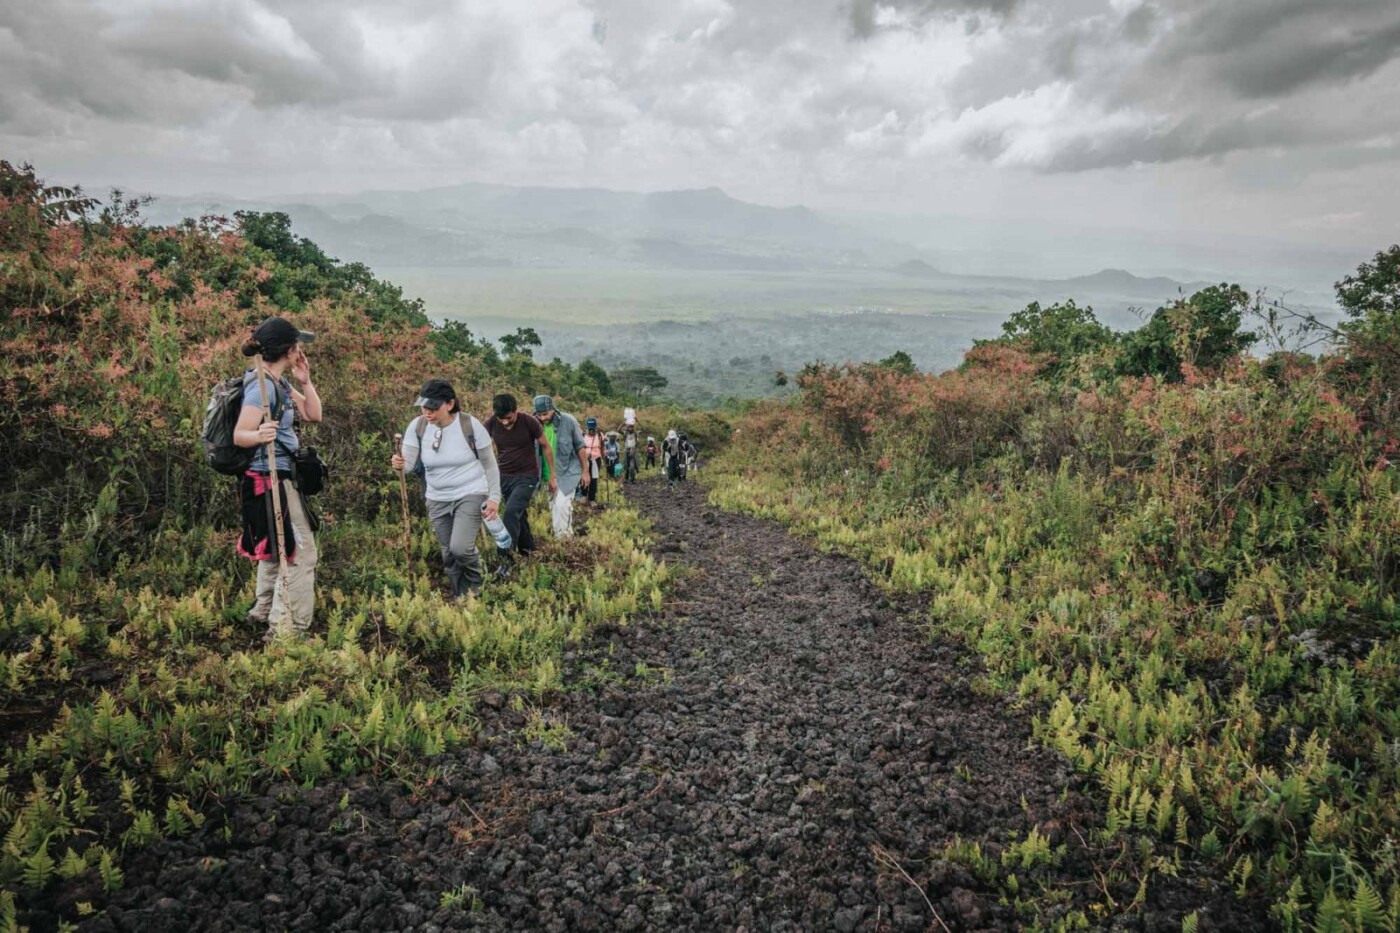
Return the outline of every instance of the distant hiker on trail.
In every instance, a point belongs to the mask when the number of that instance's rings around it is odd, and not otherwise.
[[[654,469],[657,465],[657,457],[659,452],[659,448],[655,439],[653,436],[648,436],[646,442],[646,465],[647,469]]]
[[[588,463],[588,467],[584,476],[584,486],[587,500],[591,503],[596,502],[599,476],[603,468],[603,438],[597,427],[597,419],[591,416],[586,419],[585,445]]]
[[[638,439],[635,425],[628,425],[623,428],[622,439],[624,466],[624,477],[628,483],[636,482],[638,470]]]
[[[481,558],[476,544],[484,518],[496,519],[502,496],[500,473],[489,432],[474,416],[461,411],[459,400],[450,382],[432,379],[424,384],[415,403],[421,414],[410,423],[403,436],[403,453],[390,458],[394,470],[414,472],[421,463],[428,514],[440,544],[444,567],[454,598],[479,595],[483,580]]]
[[[616,479],[616,467],[619,461],[619,446],[616,432],[611,431],[604,435],[603,451],[607,474],[610,479]]]
[[[572,536],[572,502],[575,491],[589,467],[584,435],[576,418],[571,414],[557,410],[551,396],[539,395],[534,398],[534,408],[544,427],[544,446],[547,452],[547,471],[544,478],[550,483],[552,523],[556,539]]]
[[[541,469],[537,447],[542,447],[552,468],[553,448],[540,443],[544,437],[543,425],[530,414],[519,412],[516,399],[504,392],[493,397],[493,414],[485,426],[496,447],[501,486],[502,504],[501,515],[517,553],[524,558],[534,550],[534,540],[528,522],[528,505],[541,480]],[[504,578],[510,574],[511,553],[497,549],[501,560],[497,573]],[[552,493],[557,487],[551,474],[547,482]]]
[[[249,470],[239,479],[243,524],[238,551],[258,563],[254,605],[248,615],[249,622],[268,625],[267,640],[282,634],[306,634],[312,623],[314,607],[314,575],[318,554],[314,533],[318,523],[295,483],[295,456],[301,445],[293,424],[297,413],[306,424],[322,421],[322,403],[310,375],[309,362],[301,344],[314,341],[314,335],[300,330],[280,316],[266,319],[242,346],[244,357],[260,357],[259,365],[244,374],[243,406],[232,436],[236,446],[256,449]],[[268,444],[275,444],[275,465],[268,464]],[[273,513],[279,509],[283,520],[280,537]],[[296,390],[285,376],[289,371],[302,389]],[[279,562],[278,541],[286,549]],[[265,398],[268,418],[264,419]]]
[[[687,433],[680,431],[679,436],[682,461],[684,465],[683,476],[688,474],[694,471],[698,454],[698,450],[690,440]]]
[[[668,480],[668,486],[673,487],[678,479],[684,479],[684,467],[680,439],[675,429],[669,429],[663,443],[663,453],[665,465],[665,470]]]

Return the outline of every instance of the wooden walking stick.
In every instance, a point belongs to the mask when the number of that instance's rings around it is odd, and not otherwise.
[[[290,607],[287,602],[288,578],[280,480],[276,456],[276,437],[267,444],[266,455],[269,471],[269,489],[273,502],[274,536],[278,566],[278,584],[284,612],[290,617]],[[267,391],[264,357],[260,353],[257,357],[257,376],[260,390],[262,419],[264,423],[272,421]]]
[[[399,473],[402,512],[404,525],[404,545],[407,569],[411,576],[412,571],[411,536],[411,528],[409,506],[405,468],[400,468]],[[402,434],[394,433],[394,441],[396,454],[402,458]],[[419,456],[423,454],[420,449]]]

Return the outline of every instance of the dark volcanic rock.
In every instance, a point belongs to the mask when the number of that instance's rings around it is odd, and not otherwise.
[[[476,742],[442,756],[440,781],[418,793],[361,778],[308,791],[283,786],[233,807],[227,842],[216,820],[199,833],[130,856],[125,887],[91,929],[116,930],[653,930],[941,930],[930,905],[952,929],[1016,929],[1024,924],[999,887],[936,855],[957,835],[980,842],[990,857],[1035,825],[1069,847],[1046,882],[1082,908],[1094,894],[1088,854],[1071,827],[1087,838],[1101,807],[1077,793],[1062,759],[1035,748],[1028,725],[997,699],[968,688],[978,666],[958,648],[928,639],[918,602],[880,594],[849,560],[819,553],[775,524],[713,510],[693,482],[674,489],[646,481],[628,492],[657,527],[657,552],[691,567],[656,617],[600,627],[565,660],[568,680],[600,686],[563,692],[550,710],[572,733],[563,751],[519,738],[520,717],[498,693],[480,697],[483,729]],[[1172,926],[1198,908],[1204,929],[1257,929],[1263,915],[1185,879],[1156,884],[1136,927],[1155,917]],[[615,673],[647,672],[619,685]]]

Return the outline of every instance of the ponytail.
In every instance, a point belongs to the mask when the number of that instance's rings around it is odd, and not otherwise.
[[[296,343],[284,346],[266,346],[255,339],[251,338],[242,343],[241,352],[245,357],[262,356],[265,363],[271,364],[286,357]]]

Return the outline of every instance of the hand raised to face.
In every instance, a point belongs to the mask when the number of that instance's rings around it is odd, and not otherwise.
[[[292,375],[299,382],[304,384],[310,381],[309,359],[303,349],[298,346],[291,351],[292,367]]]

